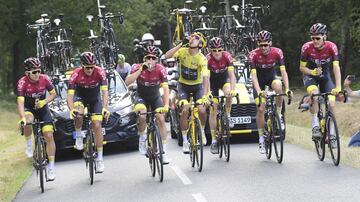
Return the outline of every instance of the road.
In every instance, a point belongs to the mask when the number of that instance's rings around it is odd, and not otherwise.
[[[194,201],[316,201],[359,201],[360,195],[359,189],[360,179],[360,174],[359,170],[343,166],[335,167],[328,158],[323,163],[318,160],[314,151],[305,150],[293,145],[286,144],[283,164],[278,164],[274,159],[268,160],[265,156],[258,153],[257,144],[231,144],[231,158],[229,164],[215,155],[210,154],[209,147],[205,148],[204,170],[200,173],[191,167],[188,155],[182,154],[175,141],[170,140],[168,151],[172,160],[171,164],[165,166],[164,182],[160,183],[157,179],[150,176],[150,170],[145,157],[140,155],[137,151],[113,153],[105,156],[105,173],[95,175],[95,180],[92,186],[88,184],[88,175],[83,159],[76,159],[57,162],[57,177],[55,181],[45,183],[45,193],[41,194],[37,178],[35,172],[27,181],[14,200],[15,201],[105,201]]]

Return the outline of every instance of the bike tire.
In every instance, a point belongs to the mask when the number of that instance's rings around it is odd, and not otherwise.
[[[159,181],[162,182],[163,180],[164,175],[163,162],[163,150],[162,141],[159,130],[158,126],[155,125],[155,128],[153,132],[153,145],[156,147],[153,147],[154,152],[155,156],[154,157],[156,170],[158,175]]]
[[[222,121],[219,120],[221,119],[217,119],[217,138],[218,148],[219,158],[222,158],[223,154],[223,132],[222,128],[223,126]]]
[[[276,155],[277,162],[281,164],[283,160],[283,142],[284,138],[283,136],[283,132],[281,128],[281,124],[279,115],[275,112],[272,123],[273,138],[272,138],[274,146],[275,155]]]
[[[201,172],[203,167],[203,143],[202,139],[200,123],[198,119],[195,119],[195,136],[196,144],[194,145],[195,147],[195,159],[198,171]]]
[[[155,177],[156,172],[156,168],[155,157],[153,146],[154,145],[153,140],[152,140],[154,136],[153,135],[153,131],[148,130],[147,141],[147,156],[149,160],[149,165],[152,177]]]
[[[37,136],[36,145],[36,152],[35,152],[37,163],[36,161],[37,167],[38,168],[36,168],[39,174],[39,180],[41,191],[43,194],[44,192],[44,170],[45,172],[44,164],[45,158],[44,153],[44,149],[40,139]]]
[[[334,115],[330,112],[329,113],[326,120],[326,129],[328,140],[328,144],[332,160],[335,166],[338,166],[340,162],[340,141],[338,128],[336,120]],[[333,122],[334,130],[335,133],[332,137],[330,134],[330,126],[331,122]],[[333,142],[335,141],[337,142],[333,145],[332,142]],[[335,146],[336,144],[336,147],[333,147]]]
[[[89,174],[89,179],[90,185],[92,185],[94,180],[94,166],[95,168],[94,161],[94,143],[93,132],[92,134],[91,129],[89,129],[86,137],[86,141],[87,147],[86,145],[87,151],[88,168]]]
[[[272,154],[272,143],[271,145],[272,141],[271,141],[272,139],[272,134],[273,130],[272,132],[270,127],[270,132],[268,127],[266,123],[265,129],[267,132],[267,137],[264,137],[265,141],[265,151],[267,159],[270,159]],[[271,123],[270,126],[271,128]]]
[[[314,138],[313,140],[314,142],[317,155],[320,161],[323,161],[325,157],[325,137],[324,135],[320,138]]]
[[[190,156],[189,154],[191,165],[191,167],[195,167],[195,148],[196,140],[194,141],[192,137],[194,135],[191,133],[195,133],[194,124],[195,123],[190,123],[188,128],[188,132],[187,134],[188,140],[190,144],[189,152]]]
[[[230,138],[231,136],[229,126],[229,122],[228,117],[226,113],[223,113],[222,120],[222,138],[222,142],[224,153],[225,158],[226,162],[229,162],[230,158]]]

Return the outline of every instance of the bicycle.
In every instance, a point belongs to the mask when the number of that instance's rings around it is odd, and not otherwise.
[[[281,96],[288,96],[288,105],[292,104],[291,103],[291,95],[283,94],[277,94],[273,91],[271,92],[267,91],[267,95],[265,97],[266,101],[265,106],[265,147],[266,155],[267,159],[270,159],[272,154],[272,143],[274,144],[274,148],[276,157],[278,163],[282,163],[283,159],[283,152],[284,148],[283,142],[285,138],[284,130],[281,125],[282,125],[279,114],[278,115],[277,108],[275,98]],[[259,96],[259,102],[258,106],[261,106],[263,96]],[[285,108],[285,104],[281,107]]]
[[[37,57],[41,62],[42,65],[45,72],[47,72],[51,71],[49,54],[48,45],[48,37],[49,39],[48,33],[51,25],[50,23],[50,19],[47,18],[49,14],[41,14],[41,19],[36,20],[35,22],[36,23],[31,25],[29,24],[26,25],[27,29],[27,34],[30,34],[30,29],[35,29],[36,31],[36,45]]]
[[[192,18],[191,13],[196,11],[186,8],[180,8],[182,9],[176,8],[178,9],[173,9],[170,14],[175,16],[176,21],[176,25],[175,30],[173,35],[172,40],[174,44],[177,44],[182,41],[183,38],[186,37],[190,36],[190,35],[193,31]]]
[[[160,134],[159,129],[156,123],[155,122],[155,114],[160,112],[152,111],[150,112],[138,113],[138,117],[140,115],[146,115],[147,129],[147,153],[146,155],[149,160],[149,164],[152,176],[155,177],[156,173],[158,174],[159,181],[162,182],[164,177],[163,160],[163,151],[162,140]]]
[[[44,191],[44,177],[46,182],[48,182],[47,174],[46,169],[48,163],[48,159],[46,149],[46,144],[41,128],[42,125],[51,123],[53,125],[53,121],[39,121],[36,119],[31,123],[26,123],[26,125],[31,125],[33,129],[34,139],[35,145],[33,159],[33,167],[35,168],[37,176],[39,176],[39,177],[40,186],[42,194]],[[23,137],[24,133],[24,126],[25,126],[22,122],[21,127],[21,134]],[[44,176],[44,172],[45,170],[45,174]]]
[[[169,70],[168,71],[168,76],[169,74],[168,80],[170,93],[169,94],[169,102],[170,106],[169,113],[170,122],[171,130],[171,137],[173,138],[177,138],[178,140],[178,146],[182,146],[183,142],[182,137],[180,125],[180,119],[179,121],[180,113],[179,108],[177,104],[178,95],[177,97],[178,91],[177,87],[179,77],[178,72],[175,68],[177,68],[176,66],[172,67],[168,66]],[[175,74],[174,75],[174,76],[171,75]]]
[[[84,161],[85,159],[86,168],[88,168],[89,174],[89,179],[90,185],[92,185],[94,180],[94,172],[96,175],[96,168],[95,159],[97,158],[97,154],[95,142],[94,135],[92,128],[92,125],[91,116],[103,115],[100,113],[88,113],[84,114],[76,113],[76,116],[82,116],[85,120],[86,121],[85,125],[83,125],[86,130],[85,142],[84,146],[83,155]],[[89,109],[89,106],[87,106],[87,109]]]
[[[192,98],[191,96],[189,103],[190,107],[189,110],[189,114],[188,121],[189,123],[187,135],[190,145],[189,146],[189,150],[191,166],[193,167],[197,166],[197,170],[201,173],[203,166],[203,144],[202,135],[199,116],[198,109],[197,105],[198,106],[203,104],[198,103],[194,103],[192,102]],[[184,107],[182,103],[181,108]]]
[[[87,15],[86,17],[89,23],[89,28],[90,36],[86,38],[90,40],[90,44],[89,46],[91,51],[95,56],[96,65],[102,67],[104,67],[105,62],[103,54],[103,49],[102,51],[101,45],[98,39],[99,38],[97,35],[96,36],[94,31],[91,27],[93,16],[91,15]],[[84,37],[83,40],[85,39]]]
[[[67,70],[71,65],[71,53],[72,45],[70,40],[68,40],[68,35],[66,29],[60,24],[62,21],[63,15],[61,14],[60,13],[59,18],[54,19],[54,22],[57,27],[56,29],[52,29],[49,33],[57,33],[54,37],[54,41],[52,41],[48,43],[49,47],[50,58],[52,67],[52,74],[58,75],[60,72],[63,73],[67,71]]]
[[[101,10],[105,8],[105,5],[101,5],[99,0],[97,0],[98,12],[98,19],[100,24],[101,36],[101,47],[103,51],[104,60],[107,67],[111,67],[116,68],[117,62],[117,54],[119,49],[118,44],[116,40],[115,34],[113,29],[111,20],[116,18],[119,22],[119,24],[123,24],[124,20],[124,15],[122,14],[115,15],[112,13],[106,13],[103,17]]]
[[[334,95],[329,92],[328,93],[324,93],[312,94],[310,97],[311,103],[310,105],[311,107],[315,96],[318,97],[318,106],[319,110],[318,111],[317,116],[319,120],[321,131],[322,136],[317,138],[313,137],[313,139],[318,157],[320,161],[323,161],[325,157],[325,144],[329,144],[328,145],[334,166],[338,166],[340,162],[340,140],[338,128],[336,120],[335,115],[331,112],[329,104],[329,95]],[[344,102],[348,101],[347,100],[347,94],[345,90],[339,93],[345,96]],[[335,134],[331,134],[332,129]]]
[[[222,158],[223,154],[227,163],[230,159],[230,140],[231,136],[229,122],[229,118],[226,112],[225,107],[225,100],[230,97],[226,96],[213,96],[213,98],[217,98],[219,100],[217,117],[216,136],[218,146],[218,150],[219,158]],[[235,97],[237,101],[237,104],[239,104],[239,100],[238,93]],[[212,104],[213,106],[213,101]]]

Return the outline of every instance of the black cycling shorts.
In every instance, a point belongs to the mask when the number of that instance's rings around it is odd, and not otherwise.
[[[203,88],[202,84],[190,85],[185,84],[181,83],[178,83],[178,90],[179,100],[187,100],[189,103],[190,99],[190,96],[192,96],[194,101],[198,101],[198,100],[202,99],[203,93]]]
[[[212,73],[211,71],[210,82],[210,87],[212,95],[217,96],[219,96],[219,92],[220,88],[222,90],[225,84],[230,82],[229,79],[227,70],[226,72],[218,74]]]
[[[78,103],[80,102],[85,107],[89,106],[88,113],[102,113],[102,101],[100,95],[97,96],[97,99],[88,100],[81,97],[75,94],[74,97],[74,103],[75,107],[77,104],[75,104],[76,102]]]
[[[34,117],[34,118],[39,120],[40,121],[51,122],[53,121],[49,107],[46,104],[43,108],[39,109],[25,108],[25,113],[28,112],[30,112]],[[46,123],[41,126],[48,125],[53,125],[50,123]]]
[[[135,98],[135,104],[134,111],[139,111],[137,110],[142,109],[145,107],[146,110],[147,108],[147,111],[152,111],[156,110],[156,109],[164,106],[163,100],[161,96],[157,96],[152,98],[148,98],[139,94],[137,94]]]
[[[322,78],[308,75],[304,75],[303,78],[303,82],[307,91],[312,89],[310,88],[309,90],[309,86],[315,86],[319,88],[320,93],[324,93],[331,92],[332,89],[336,87],[335,86],[330,76],[326,76]]]

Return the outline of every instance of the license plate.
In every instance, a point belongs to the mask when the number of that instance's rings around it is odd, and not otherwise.
[[[240,117],[230,117],[229,120],[230,124],[247,124],[251,123],[251,117],[249,116],[244,116]]]
[[[106,135],[106,131],[105,128],[102,128],[102,135],[105,136]]]

